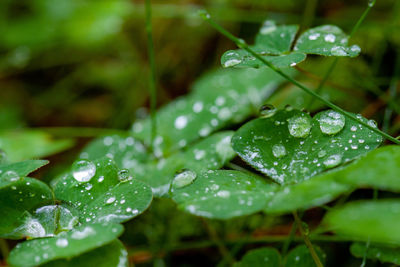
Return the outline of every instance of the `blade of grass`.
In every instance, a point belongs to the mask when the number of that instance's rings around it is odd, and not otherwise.
[[[327,106],[336,111],[353,120],[387,139],[396,144],[400,144],[400,141],[380,130],[359,119],[354,115],[344,110],[338,106],[327,100],[322,97],[311,89],[300,83],[276,67],[259,55],[249,47],[245,41],[236,37],[214,21],[208,13],[203,9],[200,13],[199,11],[200,16],[218,31],[236,44],[240,48],[244,49],[264,64],[287,80],[323,103]]]

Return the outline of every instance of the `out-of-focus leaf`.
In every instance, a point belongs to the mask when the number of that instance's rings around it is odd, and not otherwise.
[[[260,249],[255,249],[251,250],[244,255],[239,263],[238,263],[234,266],[241,267],[261,267],[265,266],[274,267],[280,267],[281,262],[281,258],[279,253],[276,249],[272,248],[258,248]]]
[[[284,266],[287,267],[314,267],[316,266],[315,262],[312,257],[309,250],[306,245],[300,245],[290,251],[285,260],[285,262]],[[324,252],[317,246],[313,245],[314,249],[316,252],[322,264],[324,265],[326,256]]]
[[[367,259],[378,260],[383,263],[392,263],[400,266],[400,247],[396,246],[387,246],[376,244],[370,244],[367,248],[365,243],[353,243],[350,248],[352,255],[359,258],[363,258],[365,254]]]

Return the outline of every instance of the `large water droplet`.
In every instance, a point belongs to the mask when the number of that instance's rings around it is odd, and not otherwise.
[[[74,179],[78,181],[79,182],[86,182],[90,181],[93,176],[95,175],[96,171],[96,167],[94,163],[88,160],[84,159],[77,161],[73,163],[72,170]]]
[[[332,155],[325,159],[323,163],[327,168],[332,168],[339,165],[340,164],[342,160],[342,156],[338,154],[334,154],[336,155]]]
[[[285,146],[281,144],[276,144],[278,145],[273,145],[272,150],[273,155],[277,158],[279,158],[283,157],[287,154]]]
[[[344,47],[340,46],[336,46],[332,47],[331,51],[330,51],[333,56],[347,56],[347,52],[345,51]]]
[[[339,133],[344,127],[345,123],[345,117],[341,114],[335,111],[331,110],[329,110],[322,112],[322,113],[318,120],[319,122],[321,131],[325,134],[332,135]]]
[[[289,133],[293,136],[297,138],[304,138],[308,136],[312,127],[311,120],[307,115],[303,114],[302,115],[298,115],[294,116],[289,119],[288,120],[288,127]]]
[[[56,245],[56,246],[61,247],[67,247],[68,245],[68,240],[65,238],[59,238],[58,240],[57,238]]]
[[[219,157],[222,161],[225,161],[230,158],[234,156],[235,154],[234,150],[232,149],[231,142],[231,136],[227,136],[217,143],[215,149],[216,147],[216,152]]]
[[[121,182],[125,182],[131,180],[132,178],[128,169],[123,169],[118,172],[118,177]]]
[[[259,113],[260,111],[260,116],[264,118],[268,118],[273,116],[273,114],[274,116],[277,110],[274,106],[270,104],[266,104],[261,107]]]
[[[172,183],[172,185],[176,188],[182,188],[191,184],[196,179],[197,175],[194,171],[188,170],[183,170],[176,174]]]
[[[19,180],[20,178],[20,176],[15,172],[11,170],[6,172],[1,176],[2,181],[3,180],[9,182],[14,182]]]
[[[241,63],[242,61],[240,54],[235,51],[229,51],[231,52],[227,52],[227,54],[225,54],[223,65],[225,68],[230,67],[236,66],[237,65]]]

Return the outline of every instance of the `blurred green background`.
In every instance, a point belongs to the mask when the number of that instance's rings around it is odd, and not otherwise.
[[[144,5],[143,1],[125,0],[0,0],[0,133],[4,136],[11,130],[28,127],[39,128],[58,137],[71,137],[94,136],[104,132],[64,129],[55,131],[47,127],[90,127],[101,129],[129,129],[132,122],[147,115],[149,103],[149,69],[146,39]],[[302,29],[322,24],[335,24],[349,32],[368,4],[366,0],[343,1],[329,0],[233,0],[183,1],[153,1],[153,20],[158,98],[158,107],[190,91],[191,84],[204,73],[220,66],[220,57],[225,50],[235,48],[234,44],[219,34],[197,16],[197,9],[205,7],[217,21],[234,33],[252,43],[261,21],[272,18],[279,23],[302,25]],[[161,266],[213,266],[219,262],[220,254],[210,237],[215,229],[223,238],[243,241],[229,243],[228,247],[240,254],[246,251],[247,241],[259,236],[287,234],[290,228],[291,217],[270,218],[260,214],[227,222],[211,221],[212,229],[200,219],[182,213],[168,200],[156,200],[146,214],[128,223],[123,239],[130,252],[130,261],[137,264]],[[394,76],[394,66],[400,50],[400,0],[379,0],[351,41],[362,47],[362,55],[355,59],[340,59],[337,67],[328,82],[326,92],[332,101],[350,111],[357,112],[374,119],[386,130],[395,135],[399,134],[400,117],[394,115],[385,126],[383,120],[386,103],[377,96],[388,91],[391,84],[399,78]],[[333,59],[320,57],[311,57],[299,66],[299,80],[315,88]],[[80,138],[77,145],[67,152],[51,158],[52,166],[41,171],[44,180],[49,180],[74,158],[88,138]],[[280,94],[275,96],[275,103],[303,106],[307,98],[291,85],[285,85]],[[327,253],[342,253],[344,260],[331,266],[355,266],[346,246],[338,245],[334,248],[324,247]],[[55,150],[72,145],[70,141],[65,140]],[[311,219],[320,220],[319,214],[310,213]],[[29,139],[26,144],[22,149],[29,150]]]

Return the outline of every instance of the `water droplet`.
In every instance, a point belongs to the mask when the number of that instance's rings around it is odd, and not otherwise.
[[[333,56],[347,56],[347,52],[345,51],[344,47],[340,46],[336,46],[332,47],[331,51],[330,51]]]
[[[118,178],[121,182],[125,182],[131,180],[132,178],[128,169],[123,169],[118,172]]]
[[[334,43],[336,38],[336,36],[332,34],[327,34],[326,36],[325,34],[324,40],[327,42]]]
[[[6,153],[2,150],[0,148],[0,164],[6,163],[7,161],[7,157]]]
[[[273,145],[272,150],[273,155],[277,158],[279,158],[283,157],[287,154],[285,146],[281,144],[276,144],[278,145]]]
[[[260,33],[264,35],[268,34],[276,30],[277,28],[275,22],[270,20],[266,20],[263,24],[261,28],[260,29]]]
[[[183,170],[176,174],[172,183],[175,188],[182,188],[191,184],[196,179],[197,175],[196,173],[190,170]]]
[[[198,113],[202,111],[203,109],[203,102],[199,101],[194,103],[192,108],[193,110],[193,112]]]
[[[357,127],[355,126],[353,126],[349,129],[353,132],[357,131]]]
[[[229,198],[230,196],[230,192],[226,190],[220,190],[222,191],[218,191],[216,195],[219,197],[224,198]]]
[[[343,128],[345,124],[345,117],[341,114],[333,110],[323,111],[322,113],[318,120],[319,122],[321,131],[325,134],[331,135],[339,133]]]
[[[6,172],[1,176],[1,179],[6,181],[9,182],[14,182],[19,180],[20,178],[20,176],[15,172],[11,170]]]
[[[182,115],[183,116],[178,116],[175,121],[174,124],[175,128],[179,130],[185,128],[188,122],[188,121],[187,117]]]
[[[325,159],[323,163],[327,168],[332,168],[339,165],[340,164],[342,160],[342,156],[338,154],[334,154],[336,155],[332,155]]]
[[[223,63],[223,67],[227,68],[228,67],[232,67],[237,65],[241,63],[242,61],[241,57],[239,53],[235,51],[230,51],[225,54],[225,60]]]
[[[297,115],[292,117],[288,120],[288,128],[290,135],[291,135],[297,138],[304,138],[308,136],[310,132],[312,126],[311,124],[311,120],[306,114],[302,113],[301,115]]]
[[[318,153],[318,157],[322,158],[323,157],[326,155],[326,151],[324,150],[320,150]]]
[[[64,238],[61,238],[56,241],[56,245],[59,247],[67,247],[68,245],[68,240]]]
[[[277,110],[274,106],[270,104],[266,104],[261,107],[259,111],[262,118],[267,118],[271,117],[275,114]]]
[[[110,204],[114,202],[116,199],[115,197],[111,197],[106,200],[106,204]]]
[[[227,136],[217,143],[215,148],[217,154],[222,161],[225,161],[235,155],[235,153],[231,145],[231,136]]]
[[[308,38],[310,40],[315,40],[321,35],[318,33],[313,33],[315,34],[310,34]]]
[[[79,182],[86,182],[90,181],[93,176],[95,175],[96,171],[96,167],[94,163],[88,160],[84,159],[77,161],[72,165],[72,172],[74,179],[78,181]]]
[[[375,128],[377,128],[377,123],[373,120],[368,120],[367,124],[372,127]]]
[[[369,7],[373,7],[375,4],[376,0],[368,0],[368,5]]]

